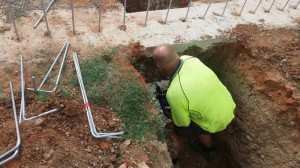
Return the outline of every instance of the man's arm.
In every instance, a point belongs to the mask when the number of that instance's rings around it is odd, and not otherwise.
[[[161,108],[163,112],[163,113],[167,118],[172,119],[171,112],[170,108],[165,95],[158,95],[157,98],[159,101]]]
[[[172,119],[175,125],[179,127],[185,127],[189,126],[191,120],[189,114],[189,113],[183,102],[176,102],[176,100],[172,99],[168,100],[168,101],[170,105],[172,117]],[[187,107],[187,104],[186,105]]]

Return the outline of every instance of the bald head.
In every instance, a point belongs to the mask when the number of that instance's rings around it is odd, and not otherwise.
[[[177,53],[170,44],[164,44],[155,48],[154,52],[153,53],[153,58],[156,63],[159,67],[160,68],[164,69],[160,71],[164,71],[163,73],[167,74],[168,75],[172,73],[176,68],[180,60],[178,55]]]
[[[154,54],[153,57],[154,61],[161,66],[169,66],[174,60],[178,60],[179,58],[179,57],[176,52],[170,44],[164,44],[155,48],[154,52],[152,53]]]

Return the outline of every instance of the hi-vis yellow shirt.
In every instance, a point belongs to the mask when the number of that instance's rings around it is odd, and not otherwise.
[[[176,126],[185,127],[189,125],[191,120],[193,121],[203,129],[211,133],[214,133],[225,129],[234,117],[234,110],[236,106],[228,90],[221,82],[212,70],[205,65],[197,58],[189,56],[181,56],[180,59],[183,62],[174,75],[167,92],[167,100],[171,108],[172,119]]]

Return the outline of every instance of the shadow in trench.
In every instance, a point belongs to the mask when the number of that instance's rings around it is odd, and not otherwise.
[[[147,11],[148,1],[149,0],[127,0],[126,3],[126,12],[130,13],[134,12]],[[159,10],[168,9],[168,8],[170,1],[168,0],[151,0],[149,10]],[[188,6],[189,0],[173,0],[172,5],[171,3],[171,8],[183,8]],[[124,0],[119,0],[121,4],[122,3],[124,6]]]

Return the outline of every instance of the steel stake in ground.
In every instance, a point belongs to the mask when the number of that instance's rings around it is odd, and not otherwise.
[[[145,21],[145,25],[144,23],[145,27],[147,27],[147,24],[148,14],[150,6],[150,0],[148,0],[147,9]]]
[[[224,8],[222,14],[216,13],[218,12],[213,12],[213,14],[220,16],[222,16],[223,17],[225,13],[225,11],[227,7],[229,0],[227,0]]]
[[[170,9],[172,4],[172,0],[170,0],[167,12],[165,20],[165,23],[167,23],[167,20],[169,12]]]
[[[290,6],[294,9],[297,9],[298,5],[299,7],[300,1],[300,0],[299,0],[297,4],[296,5],[292,5]]]
[[[10,0],[7,0],[7,3],[8,7],[11,20],[13,24],[14,28],[17,38],[17,40],[20,40],[18,31],[16,25],[15,21],[14,12],[13,13],[11,5],[9,1]]]
[[[272,4],[270,5],[269,9],[264,9],[265,12],[270,12],[271,9],[275,2],[275,0],[273,0]]]
[[[205,17],[208,11],[211,6],[212,2],[213,3],[215,2],[213,1],[210,3],[209,4],[203,16],[198,18],[202,19],[205,19]]]
[[[44,17],[44,14],[43,14],[36,23],[33,28],[37,28],[37,27],[41,21]],[[54,4],[55,0],[53,0],[48,6],[45,10],[47,12],[48,12],[53,4]]]
[[[187,19],[189,12],[191,6],[192,0],[189,0],[189,2],[187,10],[186,16],[183,21],[185,22]]]
[[[32,76],[32,81],[35,94],[36,92],[37,94],[36,81],[35,83],[35,78],[36,77]]]
[[[239,14],[240,17],[242,13],[242,11],[243,11],[245,6],[247,2],[247,0],[245,0],[243,5]]]
[[[99,18],[98,23],[99,21],[98,26],[98,31],[101,32],[101,26],[100,28],[101,24],[101,20],[102,10],[102,0],[99,0]]]
[[[125,31],[126,30],[125,25],[126,9],[126,5],[127,7],[126,0],[124,0],[124,7],[123,20],[123,25],[122,30]]]
[[[283,11],[288,4],[290,0],[287,0],[287,1],[283,7],[284,8],[277,8],[281,11]]]
[[[258,8],[262,1],[263,0],[260,0],[254,11],[250,10],[249,13],[254,14],[255,14]]]
[[[45,23],[46,21],[47,32],[49,36],[51,32],[50,31],[47,18],[47,14],[44,8],[44,4],[43,0],[41,0],[41,4],[44,15]]]
[[[71,0],[71,5],[72,19],[73,33],[75,36],[75,25],[74,12],[74,5],[73,0]]]

